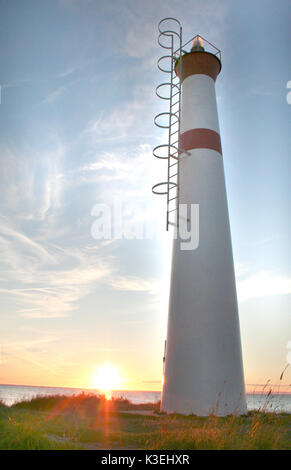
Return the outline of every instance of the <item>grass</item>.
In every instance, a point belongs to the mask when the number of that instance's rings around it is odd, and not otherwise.
[[[71,397],[61,395],[41,397],[17,403],[9,408],[0,402],[0,449],[115,449],[224,449],[291,449],[291,415],[270,413],[255,411],[241,417],[230,416],[225,418],[211,416],[204,418],[195,416],[169,415],[159,415],[154,413],[158,404],[135,405],[124,399],[107,400],[103,397],[82,394]],[[131,412],[142,410],[153,411],[148,415],[135,414]]]
[[[98,395],[91,393],[83,393],[71,396],[61,395],[36,396],[35,398],[18,402],[13,405],[13,409],[22,409],[42,411],[51,411],[57,409],[61,409],[62,413],[73,413],[71,412],[81,413],[89,416],[96,413],[96,410],[124,411],[139,410],[150,410],[154,411],[159,409],[159,403],[134,404],[124,398],[112,398],[111,400],[107,400],[104,395]]]

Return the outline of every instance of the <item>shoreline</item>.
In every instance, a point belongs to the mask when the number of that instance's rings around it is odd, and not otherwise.
[[[223,449],[232,450],[291,450],[291,414],[261,411],[249,411],[247,415],[220,417],[213,415],[206,417],[200,417],[193,415],[186,416],[177,414],[166,415],[158,412],[158,403],[135,404],[123,399],[108,399],[87,393],[74,396],[43,396],[17,403],[9,407],[0,403],[0,449],[35,450],[39,449],[56,450],[80,450],[97,449],[109,450],[120,449],[154,449],[173,450],[177,449],[218,450]]]

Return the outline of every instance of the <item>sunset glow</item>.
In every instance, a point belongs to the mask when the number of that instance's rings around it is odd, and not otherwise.
[[[92,387],[97,389],[105,395],[107,399],[110,399],[112,395],[112,391],[118,389],[122,385],[123,381],[118,368],[113,366],[108,362],[100,366],[95,369],[92,379]]]

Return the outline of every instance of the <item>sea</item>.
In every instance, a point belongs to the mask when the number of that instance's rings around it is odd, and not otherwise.
[[[37,396],[57,395],[59,394],[67,396],[76,395],[82,393],[92,393],[99,395],[101,392],[97,390],[93,390],[77,388],[44,387],[42,386],[10,385],[2,384],[0,387],[0,401],[4,402],[8,407],[17,402],[24,400],[29,400]],[[282,393],[277,389],[277,393],[271,393],[269,388],[266,392],[259,392],[247,393],[246,397],[249,410],[259,410],[270,411],[278,413],[286,412],[291,413],[291,393]],[[113,398],[124,398],[136,404],[143,403],[155,403],[159,401],[161,397],[161,391],[112,391]]]

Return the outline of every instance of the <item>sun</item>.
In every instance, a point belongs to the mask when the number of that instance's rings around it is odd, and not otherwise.
[[[108,362],[100,366],[95,369],[92,378],[92,387],[97,389],[105,395],[108,400],[112,397],[112,391],[118,389],[122,384],[123,380],[119,372],[119,368],[112,365]]]

